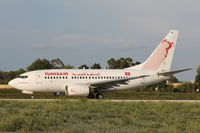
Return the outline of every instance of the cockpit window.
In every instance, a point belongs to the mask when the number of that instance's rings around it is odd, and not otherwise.
[[[18,76],[17,78],[22,78],[23,79],[28,78],[28,76],[24,76],[26,75],[22,76]]]

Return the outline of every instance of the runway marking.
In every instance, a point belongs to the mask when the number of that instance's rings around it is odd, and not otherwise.
[[[200,100],[129,100],[123,99],[125,100],[121,99],[104,99],[100,100],[96,99],[0,99],[0,101],[59,101],[63,100],[70,101],[79,101],[83,100],[94,101],[100,101],[115,102],[170,102],[174,103],[172,102],[177,102],[181,103],[183,102],[196,103],[200,103]]]

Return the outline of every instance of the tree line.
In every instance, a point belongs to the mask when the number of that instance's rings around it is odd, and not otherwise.
[[[25,69],[20,69],[15,71],[3,72],[5,71],[0,71],[0,84],[6,84],[12,79],[25,72],[37,70],[50,69],[102,69],[102,66],[99,64],[101,63],[94,63],[93,65],[89,66],[87,64],[83,64],[80,66],[76,68],[75,66],[69,65],[70,64],[65,65],[62,60],[58,58],[50,60],[37,58],[34,62],[33,62]],[[135,62],[134,63],[132,58],[126,58],[120,57],[122,58],[116,59],[112,58],[107,61],[107,69],[121,69],[133,66],[141,63],[137,61]]]

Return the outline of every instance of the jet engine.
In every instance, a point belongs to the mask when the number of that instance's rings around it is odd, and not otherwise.
[[[89,90],[90,90],[88,85],[82,84],[75,84],[71,85],[67,85],[65,89],[65,91],[66,95],[71,96],[78,96],[83,95],[87,96],[89,94]]]

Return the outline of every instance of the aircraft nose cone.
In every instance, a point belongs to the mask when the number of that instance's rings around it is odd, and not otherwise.
[[[14,81],[15,80],[10,80],[12,81],[9,81],[8,85],[15,88]]]

